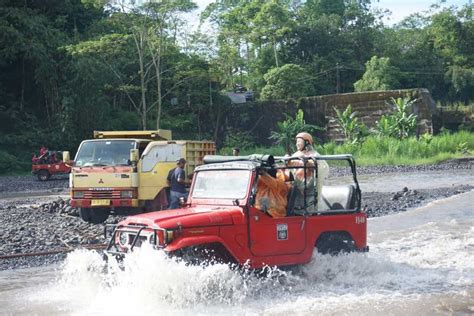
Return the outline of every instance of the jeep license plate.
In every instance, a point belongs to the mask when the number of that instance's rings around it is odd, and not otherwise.
[[[106,199],[101,199],[103,200],[92,200],[91,202],[91,206],[109,206],[110,204],[110,200]]]

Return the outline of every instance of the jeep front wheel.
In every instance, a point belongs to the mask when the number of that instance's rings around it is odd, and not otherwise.
[[[42,169],[43,170],[39,170],[37,174],[37,177],[39,181],[47,181],[50,177],[51,176],[48,170]]]

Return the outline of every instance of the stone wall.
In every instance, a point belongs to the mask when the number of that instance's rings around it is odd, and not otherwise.
[[[359,113],[358,117],[369,127],[373,127],[382,115],[388,113],[393,110],[389,103],[391,98],[405,97],[416,98],[412,111],[418,116],[417,134],[432,133],[433,129],[432,117],[436,110],[434,101],[427,89],[409,89],[405,90],[397,90],[327,95],[303,98],[297,100],[258,102],[235,104],[225,113],[225,129],[221,132],[228,133],[239,131],[248,131],[254,138],[256,142],[266,146],[271,144],[268,138],[272,130],[277,130],[277,122],[287,119],[285,115],[294,117],[297,109],[301,108],[305,114],[306,123],[324,127],[326,131],[316,134],[320,139],[342,141],[342,135],[339,131],[334,118],[335,114],[334,107],[342,111],[346,109],[347,105],[351,104],[354,111]]]

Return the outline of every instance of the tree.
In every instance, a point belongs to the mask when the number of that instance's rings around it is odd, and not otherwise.
[[[254,36],[258,37],[264,41],[272,43],[276,67],[279,68],[278,45],[282,43],[283,38],[291,31],[292,27],[289,9],[285,4],[285,1],[271,0],[272,1],[267,1],[261,6],[260,10],[254,18],[253,22],[257,27],[253,28]]]
[[[179,19],[178,14],[189,12],[197,8],[196,4],[189,0],[182,0],[178,1],[168,0],[161,0],[163,1],[145,3],[144,8],[146,10],[146,14],[152,19],[152,25],[147,31],[150,38],[147,42],[147,47],[149,51],[155,71],[156,89],[156,101],[152,104],[150,108],[156,107],[157,111],[156,125],[156,129],[160,129],[160,123],[162,112],[162,66],[167,33],[172,27],[177,27]]]
[[[366,64],[366,70],[362,78],[358,81],[354,83],[355,91],[359,92],[366,91],[389,90],[395,89],[399,87],[398,76],[398,69],[390,65],[390,59],[386,57],[381,57],[373,56]]]
[[[261,98],[270,100],[294,98],[307,96],[311,94],[312,88],[308,80],[310,78],[306,73],[305,69],[298,65],[292,64],[287,64],[281,67],[271,69],[264,77],[266,84],[261,93]]]

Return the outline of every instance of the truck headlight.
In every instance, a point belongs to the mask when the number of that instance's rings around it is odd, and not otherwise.
[[[133,196],[133,191],[129,190],[124,190],[126,191],[121,191],[120,196],[122,198],[132,198]]]
[[[77,199],[81,199],[84,198],[84,192],[82,191],[73,191],[73,198]]]

